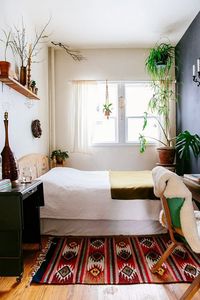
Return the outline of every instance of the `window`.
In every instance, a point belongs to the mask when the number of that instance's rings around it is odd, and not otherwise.
[[[103,105],[105,102],[105,93],[106,87],[105,83],[98,83],[97,86],[97,92],[95,100],[95,104],[94,123],[94,127],[92,137],[92,143],[116,143],[118,140],[118,85],[115,83],[110,83],[108,87],[109,98],[109,102],[112,103],[112,112],[108,120],[104,115],[103,112]]]
[[[143,124],[143,116],[148,107],[148,103],[152,96],[152,89],[149,83],[126,83],[125,86],[125,110],[126,138],[126,142],[134,142],[138,141],[139,134],[142,130]],[[154,115],[148,115],[148,125],[145,131],[145,135],[153,137],[158,139],[158,128],[157,128]]]
[[[108,82],[109,103],[112,103],[112,112],[108,120],[103,113],[103,105],[105,102],[105,96],[106,86],[105,82],[97,82],[97,92],[93,104],[94,104],[93,109],[94,109],[93,118],[92,138],[91,143],[94,144],[115,144],[138,143],[138,139],[139,135],[142,131],[144,111],[147,111],[148,103],[153,93],[150,83],[144,82]],[[145,136],[150,136],[158,139],[158,129],[154,115],[148,114],[148,125],[144,132]]]

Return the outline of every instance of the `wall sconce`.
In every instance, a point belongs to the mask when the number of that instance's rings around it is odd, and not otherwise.
[[[197,86],[200,86],[200,79],[199,81],[200,77],[200,58],[198,59],[197,60],[197,77],[196,74],[196,68],[194,64],[193,67],[193,81],[197,83]]]

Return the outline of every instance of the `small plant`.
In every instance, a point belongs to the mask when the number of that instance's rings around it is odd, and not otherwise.
[[[52,151],[51,157],[52,161],[54,159],[56,159],[57,163],[61,163],[69,157],[68,152],[69,151],[62,151],[60,149]]]
[[[107,118],[107,120],[112,112],[112,103],[106,103],[104,104],[103,105],[103,111],[105,115]]]
[[[32,80],[30,84],[30,87],[33,88],[36,86],[36,81]]]

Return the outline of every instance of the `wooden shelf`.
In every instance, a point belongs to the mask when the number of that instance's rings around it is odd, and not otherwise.
[[[13,89],[20,93],[26,97],[31,98],[29,99],[39,100],[38,96],[22,85],[17,81],[14,79],[10,77],[7,77],[0,75],[0,81],[2,82]]]

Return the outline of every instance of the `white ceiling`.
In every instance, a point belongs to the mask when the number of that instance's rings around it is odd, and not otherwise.
[[[172,44],[176,45],[192,21],[200,10],[200,0],[37,0],[31,1],[23,0],[25,8],[29,11],[34,24],[45,25],[50,15],[52,19],[48,30],[52,32],[51,40],[68,44],[72,47],[85,48],[144,48],[153,46],[157,41],[167,41],[168,38]]]

